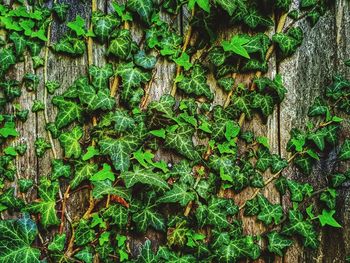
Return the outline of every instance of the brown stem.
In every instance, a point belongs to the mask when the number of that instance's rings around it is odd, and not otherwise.
[[[63,196],[62,206],[61,217],[61,221],[59,231],[60,234],[62,234],[64,229],[64,217],[66,210],[66,202],[69,196],[69,192],[71,187],[69,184]]]
[[[190,42],[192,34],[192,30],[193,30],[192,26],[190,25],[188,29],[185,37],[185,41],[183,47],[182,46],[182,51],[181,56],[185,52]],[[176,93],[177,87],[177,85],[175,81],[174,82],[170,95],[174,97]],[[177,66],[176,75],[175,79],[181,74],[182,68],[179,66]],[[191,16],[191,21],[194,16],[195,12],[195,8],[193,8]]]

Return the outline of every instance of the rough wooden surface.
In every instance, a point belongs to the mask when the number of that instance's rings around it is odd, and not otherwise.
[[[350,29],[349,0],[337,0],[332,8],[312,30],[304,20],[299,23],[306,33],[304,41],[297,53],[287,60],[280,62],[273,57],[270,61],[270,77],[274,77],[278,72],[282,75],[288,92],[284,101],[267,121],[267,125],[262,125],[260,117],[256,117],[244,124],[244,129],[252,130],[258,135],[264,135],[269,138],[273,153],[278,153],[287,158],[286,145],[289,138],[289,132],[292,127],[304,128],[307,118],[307,109],[316,96],[323,94],[325,87],[330,83],[332,75],[339,72],[350,78],[350,69],[343,66],[342,59],[350,59]],[[325,228],[321,235],[321,247],[316,251],[302,250],[298,244],[294,245],[282,259],[275,259],[275,261],[294,262],[344,262],[346,254],[350,252],[350,192],[348,188],[344,186],[338,199],[341,215],[338,219],[344,228],[337,230]],[[28,143],[28,151],[17,162],[18,178],[32,178],[37,182],[40,177],[46,175],[50,172],[50,165],[49,161],[53,156],[51,151],[39,160],[35,157],[34,142],[37,137],[49,138],[45,129],[45,120],[43,112],[29,114],[28,122],[16,124],[21,135],[19,140]],[[50,51],[48,59],[48,75],[50,80],[56,80],[61,83],[61,87],[56,94],[62,93],[79,76],[87,73],[88,65],[88,59],[87,54],[80,58],[73,58],[58,56]],[[158,100],[162,94],[170,93],[176,69],[175,64],[163,59],[158,59],[154,73],[153,81],[149,87],[150,100]],[[328,159],[324,158],[317,164],[315,172],[306,178],[293,168],[287,170],[284,175],[291,178],[297,178],[304,182],[314,182],[320,188],[325,184],[326,176],[333,168],[332,157],[336,153],[332,153]],[[73,218],[81,216],[88,204],[89,192],[85,190],[78,194],[71,195],[67,205],[69,215]],[[91,4],[78,0],[66,0],[57,2],[67,2],[71,4],[67,20],[73,20],[77,14],[88,19],[91,14]],[[25,108],[30,110],[34,99],[44,100],[44,92],[43,81],[42,81],[36,94],[27,92],[23,88],[23,94],[17,101]],[[180,32],[186,32],[188,16],[188,12],[184,9],[181,17],[162,16],[164,20],[171,21]],[[101,66],[108,62],[104,57],[105,46],[94,43],[92,60],[94,64]],[[34,72],[31,61],[27,59],[18,65],[13,73],[19,81],[25,72]],[[67,31],[66,25],[53,21],[51,38],[54,43]],[[245,230],[249,233],[257,234],[263,231],[263,226],[250,219],[244,219]],[[264,194],[274,203],[282,202],[286,207],[290,205],[280,198],[276,190],[271,186],[264,190]],[[111,12],[111,1],[98,0],[97,5],[99,10],[106,12]],[[234,197],[239,205],[253,193],[249,188],[238,197]],[[223,105],[227,95],[219,90],[216,94],[215,103]],[[136,42],[139,43],[142,37],[142,31],[137,27],[133,27],[132,32]],[[158,152],[157,157],[173,162],[175,157],[166,152]],[[48,102],[48,113],[49,121],[53,121],[57,110]],[[144,241],[144,237],[133,237],[132,246],[136,249]],[[152,239],[157,240],[163,238],[156,233],[151,232],[146,235]],[[228,39],[235,31],[220,32],[222,38]],[[208,82],[213,90],[218,90],[213,78],[209,78]],[[53,140],[57,150],[58,157],[62,156],[58,140]],[[247,75],[237,76],[237,83],[247,79]],[[349,134],[349,122],[342,132],[344,136]],[[27,195],[28,201],[37,198],[30,191]],[[43,69],[35,71],[42,79]],[[48,1],[48,5],[52,5],[52,1]],[[46,100],[51,101],[52,95]]]

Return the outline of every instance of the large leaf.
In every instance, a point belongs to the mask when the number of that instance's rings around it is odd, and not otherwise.
[[[80,121],[82,117],[82,110],[79,105],[73,102],[65,100],[62,96],[58,96],[53,98],[52,103],[58,107],[59,111],[56,117],[55,122],[56,125],[58,129],[59,129],[68,125],[77,120]]]
[[[59,189],[59,184],[56,182],[51,182],[45,178],[41,180],[38,192],[40,198],[39,201],[34,202],[26,206],[23,210],[27,212],[34,213],[40,213],[40,221],[44,228],[54,225],[59,225],[60,221],[57,216],[57,213],[55,208],[56,204],[56,197],[58,193]]]
[[[283,216],[283,210],[281,205],[275,204],[275,205],[270,203],[267,198],[259,194],[258,199],[258,200],[260,208],[260,212],[258,215],[258,219],[262,221],[267,225],[271,224],[273,221],[277,226],[281,220]]]
[[[350,159],[350,139],[346,139],[344,143],[342,144],[339,155],[340,160],[346,160]]]
[[[162,174],[153,172],[151,169],[143,169],[138,166],[134,166],[132,171],[126,171],[122,172],[120,176],[124,181],[127,188],[129,188],[133,186],[138,183],[145,184],[165,189],[168,189],[169,187]]]
[[[75,189],[82,181],[90,179],[91,176],[96,173],[98,168],[96,164],[90,163],[84,163],[86,164],[81,164],[76,166],[75,169],[75,173],[73,178],[70,183],[72,189]]]
[[[137,12],[139,16],[140,16],[142,20],[148,23],[150,23],[151,19],[151,15],[153,11],[153,1],[151,0],[129,0],[127,4],[128,7],[133,11]]]
[[[25,217],[19,219],[13,220],[0,220],[0,261],[4,263],[20,262],[23,263],[39,263],[40,250],[31,246],[35,239],[38,233],[37,225],[27,216],[23,216]]]
[[[82,152],[81,146],[79,142],[83,135],[83,130],[81,127],[77,126],[70,131],[63,133],[59,136],[59,140],[61,144],[64,149],[65,155],[65,157],[70,158],[75,158],[75,159],[79,158]]]
[[[96,88],[100,89],[104,88],[108,88],[109,80],[109,79],[113,74],[113,68],[111,64],[108,64],[103,67],[98,67],[94,65],[91,65],[89,68],[89,73],[91,77],[92,75],[92,83]]]
[[[191,201],[195,199],[195,194],[187,185],[179,183],[175,183],[170,191],[167,191],[164,196],[160,197],[157,202],[164,203],[174,203],[179,202],[181,206],[185,206]]]
[[[209,85],[206,83],[207,79],[206,76],[205,71],[201,65],[197,64],[195,64],[192,70],[190,75],[183,78],[178,84],[179,89],[188,94],[193,94],[197,96],[204,96],[208,98],[210,100],[212,100],[214,96],[210,89]]]
[[[154,210],[155,209],[153,205],[149,202],[145,204],[147,205],[142,205],[139,203],[132,203],[130,209],[133,213],[132,217],[132,221],[135,223],[138,230],[143,233],[147,230],[150,226],[157,230],[164,230],[165,228],[165,223],[163,218],[161,214]]]
[[[283,250],[288,247],[292,245],[293,243],[292,241],[286,238],[282,235],[275,231],[271,231],[273,232],[267,234],[269,245],[268,243],[268,248],[270,252],[274,253],[280,256],[283,256]]]
[[[200,155],[199,154],[195,149],[193,143],[192,138],[194,131],[189,125],[185,125],[177,126],[177,125],[172,127],[168,130],[166,134],[165,145],[170,148],[175,150],[179,153],[191,160],[197,161],[201,159]]]

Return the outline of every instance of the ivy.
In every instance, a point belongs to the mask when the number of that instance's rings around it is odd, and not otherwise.
[[[343,164],[350,159],[350,140],[340,136],[350,110],[348,99],[350,83],[344,76],[335,75],[323,94],[312,102],[307,112],[309,123],[292,130],[286,149],[291,155],[286,160],[271,150],[269,139],[262,134],[254,134],[244,122],[259,115],[264,126],[288,94],[281,75],[268,78],[270,57],[275,57],[279,61],[294,54],[302,43],[304,31],[294,24],[305,17],[313,27],[329,7],[326,1],[302,0],[298,8],[291,10],[292,0],[278,0],[263,4],[258,1],[230,0],[203,0],[175,1],[130,0],[123,4],[111,3],[112,9],[107,14],[102,10],[91,10],[91,17],[71,16],[73,5],[64,3],[55,3],[49,8],[44,5],[20,1],[13,5],[0,4],[0,28],[3,33],[0,43],[0,209],[3,218],[12,215],[19,218],[0,220],[0,262],[41,262],[92,262],[97,259],[103,262],[232,262],[265,258],[269,260],[275,255],[282,256],[294,242],[303,241],[303,245],[315,249],[318,245],[318,231],[323,227],[342,228],[337,209],[338,189],[349,181],[350,175]],[[26,121],[31,115],[45,116],[45,123],[38,122],[37,130],[48,133],[36,137],[34,144],[36,156],[50,161],[51,167],[36,179],[20,176],[17,166],[24,154],[27,159],[33,144],[24,144],[20,132],[27,126],[17,123]],[[89,64],[71,84],[46,73],[51,51],[59,60],[63,55],[73,62],[79,57],[83,57],[86,51]],[[335,164],[325,176],[325,188],[310,183],[305,176],[314,174],[314,165],[330,156]],[[174,88],[165,87],[157,100],[148,101],[155,81],[159,83],[158,71],[162,72],[164,66],[177,69],[174,76],[167,76]],[[89,193],[89,204],[82,202],[85,212],[70,218],[71,196]],[[181,15],[184,9],[192,13],[184,33],[163,17]],[[142,238],[139,251],[130,253],[130,238],[149,236],[150,231],[157,232],[157,244]],[[267,226],[257,234],[247,234],[243,220],[246,216]],[[22,62],[33,64],[33,71],[24,70],[23,79],[14,80],[12,71]],[[283,206],[263,194],[273,184],[286,202]],[[107,51],[98,55],[108,63],[91,63],[95,44]],[[49,34],[57,24],[68,31],[52,43]],[[35,97],[30,110],[19,104],[22,93]],[[222,22],[236,34],[222,38],[216,33]],[[286,176],[294,166],[298,169],[298,181]],[[225,104],[217,105],[218,96],[224,96]],[[276,26],[275,34],[263,33]],[[37,191],[37,199],[25,198]],[[49,240],[46,235],[50,230],[55,234]],[[292,22],[284,22],[287,13]],[[143,36],[136,39],[135,32]]]

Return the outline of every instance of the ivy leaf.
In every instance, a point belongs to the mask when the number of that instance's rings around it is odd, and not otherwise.
[[[274,253],[280,256],[283,256],[283,250],[293,244],[293,241],[290,240],[286,238],[282,235],[275,231],[273,231],[267,234],[269,244],[268,245],[268,250],[273,253]]]
[[[316,132],[309,134],[307,138],[315,143],[315,144],[319,149],[319,150],[323,151],[325,147],[325,137],[326,135],[323,130],[317,130]]]
[[[67,27],[74,31],[78,37],[81,36],[85,35],[86,33],[85,25],[85,21],[81,16],[77,15],[74,21],[72,21],[67,23]]]
[[[45,178],[41,180],[38,192],[40,199],[40,201],[32,203],[26,206],[22,211],[33,213],[40,213],[40,220],[42,224],[45,229],[53,225],[59,225],[60,221],[57,216],[55,207],[56,205],[56,197],[58,193],[59,188],[59,184],[56,182],[51,182]]]
[[[53,45],[53,50],[57,52],[73,56],[80,56],[84,54],[86,47],[85,43],[84,41],[80,39],[74,38],[68,36],[59,40],[58,42]]]
[[[256,94],[253,98],[252,105],[253,108],[261,110],[261,111],[265,117],[267,117],[273,113],[274,105],[273,100],[271,96],[267,95]]]
[[[112,185],[112,181],[108,179],[104,180],[101,180],[92,182],[94,186],[93,189],[93,196],[98,199],[101,198],[106,195],[110,195],[117,196],[126,200],[130,200],[130,195],[128,191],[124,188],[120,187],[115,187]]]
[[[111,225],[115,225],[118,229],[125,229],[126,226],[128,222],[128,210],[124,207],[120,205],[112,205],[107,208],[107,210],[103,213],[103,217],[106,218],[110,218],[110,223]]]
[[[191,201],[195,199],[195,195],[194,192],[189,189],[187,185],[180,183],[175,183],[170,191],[167,191],[164,196],[160,197],[158,200],[159,203],[175,203],[179,202],[181,206],[185,206]]]
[[[300,7],[303,8],[308,8],[316,6],[318,2],[317,0],[301,0],[300,3]]]
[[[90,146],[87,148],[87,152],[82,156],[82,160],[85,161],[90,159],[94,157],[95,156],[99,155],[99,150],[97,150],[94,146]]]
[[[135,223],[138,230],[143,233],[147,230],[150,226],[157,230],[164,230],[165,228],[165,223],[163,217],[156,211],[154,209],[150,203],[146,203],[146,205],[142,205],[138,203],[134,203],[132,202],[130,209],[133,214],[132,215],[132,221]]]
[[[117,109],[113,114],[111,118],[112,122],[113,120],[115,124],[114,126],[114,130],[117,132],[124,132],[130,130],[135,127],[135,120],[131,117],[129,116],[127,112],[121,109]]]
[[[180,126],[176,125],[171,127],[171,129],[168,129],[166,135],[165,145],[171,149],[173,149],[187,158],[194,161],[197,161],[201,159],[201,157],[197,151],[195,149],[193,143],[192,138],[194,131],[191,126],[187,125],[182,125]]]
[[[34,184],[32,179],[19,179],[18,181],[20,192],[25,193],[30,189],[33,185]]]
[[[291,200],[294,202],[299,202],[303,201],[305,195],[306,196],[311,196],[311,195],[313,192],[313,188],[311,185],[306,183],[306,184],[299,183],[295,181],[291,180],[287,180],[287,184],[288,188],[291,193]]]
[[[111,168],[108,164],[104,163],[103,166],[102,170],[99,171],[90,177],[90,180],[93,181],[102,181],[107,179],[113,182],[115,180],[115,176],[111,169]]]
[[[264,172],[271,166],[272,162],[272,157],[268,150],[264,148],[259,148],[257,152],[258,158],[258,159],[256,163],[255,167],[262,172]]]
[[[208,98],[210,100],[212,100],[214,96],[213,95],[208,84],[206,83],[207,79],[206,76],[205,71],[201,65],[197,64],[195,64],[191,72],[190,76],[187,76],[182,79],[178,84],[179,89],[183,91],[188,94],[193,94],[197,96],[204,96]]]
[[[149,55],[148,57],[146,54],[143,50],[141,50],[136,54],[134,56],[134,62],[136,65],[148,70],[148,69],[152,69],[155,67],[157,59],[156,58],[156,57]]]
[[[334,210],[326,211],[328,210],[323,209],[321,215],[317,215],[322,227],[323,226],[328,225],[337,228],[341,228],[342,226],[334,219],[333,215],[334,215],[336,211]]]
[[[329,113],[329,109],[324,100],[323,100],[319,97],[317,97],[314,102],[313,105],[309,108],[308,115],[311,116],[323,116]]]
[[[115,27],[119,25],[119,22],[114,16],[110,15],[104,15],[104,13],[97,11],[92,14],[92,19],[93,31],[98,38],[101,42],[106,42],[110,37]]]
[[[345,161],[343,160],[347,160],[350,159],[350,139],[346,139],[344,143],[342,144],[339,154],[339,159]]]
[[[202,9],[208,13],[210,13],[210,5],[209,0],[190,0],[188,4],[188,7],[191,9],[193,9],[195,4],[196,4]]]
[[[15,55],[13,53],[12,49],[8,48],[1,48],[0,51],[0,76],[3,76],[11,66],[12,65],[14,65],[16,61]]]
[[[96,164],[90,163],[84,163],[86,164],[77,165],[75,168],[75,172],[74,177],[70,182],[70,184],[73,191],[77,186],[79,186],[82,181],[87,180],[94,174],[96,173],[98,168]]]
[[[75,231],[75,240],[74,238],[75,243],[79,246],[83,246],[87,244],[92,241],[96,237],[95,232],[93,229],[91,229],[89,225],[87,220],[83,219],[81,219]]]
[[[179,57],[175,59],[172,60],[178,65],[178,66],[183,67],[186,71],[190,69],[194,65],[190,62],[190,58],[189,55],[185,52],[183,52],[180,57]]]
[[[151,16],[153,11],[153,1],[151,0],[131,0],[127,2],[127,7],[136,12],[140,16],[142,20],[148,24],[150,24],[151,20]]]
[[[27,216],[23,216],[25,217],[19,219],[13,220],[0,220],[0,261],[6,263],[14,262],[33,263],[40,263],[39,258],[41,253],[40,250],[32,247],[31,246],[35,239],[38,233],[37,225]]]
[[[130,155],[139,147],[139,143],[138,138],[131,136],[124,136],[126,137],[121,137],[117,139],[108,138],[100,140],[98,144],[99,144],[100,148],[102,154],[108,154],[112,160],[115,169],[122,171],[127,171],[130,165]]]
[[[232,37],[233,38],[229,41],[223,41],[222,44],[224,51],[230,51],[245,58],[250,59],[250,57],[247,51],[244,46],[245,45],[249,42],[249,39],[243,36],[236,35]]]
[[[316,231],[315,231],[311,222],[303,219],[303,215],[297,210],[290,210],[289,213],[289,224],[284,227],[282,232],[287,235],[297,234],[301,235],[304,239],[304,245],[308,247],[315,248],[316,248],[318,244],[317,235]]]
[[[81,146],[79,142],[83,135],[83,130],[80,126],[75,126],[71,131],[63,133],[59,136],[59,140],[61,145],[64,149],[66,159],[67,158],[74,158],[76,159],[80,157],[82,152]]]
[[[70,5],[65,3],[55,3],[52,9],[57,16],[61,22],[65,21],[68,9],[69,9]]]
[[[232,90],[235,82],[235,79],[228,77],[226,78],[220,78],[218,81],[219,86],[223,88],[224,91],[228,92]]]
[[[51,251],[56,252],[60,252],[64,250],[64,248],[66,240],[66,234],[56,234],[54,237],[53,241],[48,245],[48,250]]]
[[[126,171],[122,172],[120,176],[124,181],[127,188],[129,188],[138,183],[145,184],[146,184],[164,189],[168,189],[169,188],[167,183],[164,179],[164,178],[161,174],[153,172],[151,169],[143,169],[138,166],[134,166],[132,171]]]
[[[59,111],[56,117],[55,122],[56,125],[58,129],[60,129],[70,124],[74,121],[76,120],[80,121],[82,117],[82,110],[79,105],[73,102],[65,100],[63,97],[59,96],[53,98],[52,103],[58,107]]]
[[[222,262],[237,262],[240,258],[249,257],[253,259],[257,259],[260,255],[260,249],[259,245],[255,244],[252,236],[246,236],[244,237],[231,240],[230,241],[227,245],[225,245],[221,246],[218,252],[219,256],[219,261]]]
[[[272,37],[272,41],[278,44],[278,46],[284,56],[289,56],[293,54],[296,50],[299,45],[300,45],[300,41],[299,41],[294,38],[283,33],[277,33]]]
[[[107,53],[107,54],[115,56],[121,59],[126,60],[131,57],[132,45],[132,40],[131,35],[129,30],[120,30],[111,41],[108,48]]]
[[[304,156],[300,156],[296,157],[295,161],[294,162],[297,167],[303,172],[308,175],[311,173],[312,169],[313,162],[312,158],[306,155],[302,155]]]
[[[237,8],[237,6],[235,2],[236,1],[228,0],[215,0],[215,2],[219,5],[226,11],[227,11],[230,16],[232,16],[234,12]]]
[[[71,169],[69,165],[65,165],[63,162],[63,160],[57,159],[53,159],[51,162],[52,169],[51,178],[53,180],[59,179],[60,177],[69,178],[71,174]]]
[[[51,148],[51,144],[44,139],[45,138],[40,137],[38,138],[37,138],[34,144],[35,146],[35,151],[37,156],[39,157],[43,157],[43,156],[47,150]]]
[[[89,73],[91,77],[92,75],[92,84],[95,88],[99,89],[108,88],[109,80],[109,79],[113,74],[113,68],[111,64],[108,64],[103,67],[98,67],[94,65],[91,65],[89,68]]]
[[[255,9],[251,9],[244,15],[243,19],[244,23],[248,25],[249,27],[254,29],[259,26],[269,27],[274,25],[273,21],[268,17],[265,17],[258,13],[259,12]]]
[[[288,164],[287,160],[280,158],[280,156],[274,154],[273,156],[272,154],[271,165],[271,169],[272,173],[276,173],[282,170],[286,167],[288,166]]]
[[[74,257],[84,262],[85,263],[92,263],[93,261],[93,254],[92,250],[90,246],[84,246],[84,248],[75,254]]]
[[[148,72],[144,72],[142,71],[138,68],[134,66],[133,62],[128,63],[124,64],[119,64],[119,65],[116,71],[116,74],[121,76],[123,84],[122,100],[127,101],[132,97],[134,90],[134,88],[138,88],[142,85],[141,84],[146,82],[149,81],[151,76]]]
[[[270,203],[267,198],[259,194],[258,199],[258,200],[260,208],[260,212],[258,215],[258,219],[264,222],[264,224],[268,225],[272,223],[273,221],[277,226],[281,220],[283,216],[283,210],[281,205],[275,204],[275,205]]]

